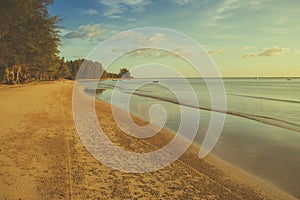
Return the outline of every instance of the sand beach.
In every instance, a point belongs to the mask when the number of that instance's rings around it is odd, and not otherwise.
[[[196,146],[192,145],[189,149],[180,159],[168,166],[155,172],[135,174],[118,171],[102,164],[91,155],[82,143],[76,131],[72,114],[72,99],[73,81],[55,81],[16,86],[0,85],[0,199],[292,199],[292,197],[284,193],[262,181],[243,172],[219,160],[212,155],[200,160],[197,155],[199,150]],[[138,152],[148,152],[159,148],[172,139],[173,135],[167,130],[163,130],[155,136],[146,140],[141,140],[124,134],[115,123],[111,111],[111,105],[107,103],[97,100],[96,104],[97,116],[101,126],[115,144],[127,150]],[[144,125],[148,123],[134,116],[134,120],[137,124]]]

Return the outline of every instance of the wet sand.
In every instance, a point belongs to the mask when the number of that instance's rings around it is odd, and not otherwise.
[[[138,174],[121,172],[110,168],[97,161],[84,147],[76,131],[72,115],[72,97],[73,81],[58,81],[20,86],[0,86],[0,199],[145,199],[286,199],[293,198],[258,179],[247,174],[219,160],[211,155],[203,160],[199,159],[197,155],[199,149],[193,145],[180,159],[165,168],[155,172]],[[147,152],[157,149],[170,141],[173,135],[166,130],[147,140],[141,140],[124,134],[115,123],[111,111],[111,105],[101,101],[97,101],[96,106],[99,123],[109,138],[116,144],[127,150],[138,152]],[[148,123],[133,116],[134,120],[139,124],[144,125]]]

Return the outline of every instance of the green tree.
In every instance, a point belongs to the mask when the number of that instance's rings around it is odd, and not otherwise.
[[[63,57],[60,61],[60,63],[57,71],[56,74],[57,77],[56,78],[60,79],[64,79],[70,77],[71,74],[70,69],[67,64],[67,62],[66,64]]]
[[[130,78],[131,76],[129,70],[126,68],[121,68],[119,73],[119,77],[122,78]]]
[[[49,77],[47,73],[58,71],[60,61],[57,55],[59,53],[58,46],[60,41],[58,35],[58,28],[57,24],[59,20],[57,16],[52,16],[48,13],[47,6],[53,3],[53,0],[1,0],[0,3],[0,50],[0,66],[12,69],[12,66],[17,65],[20,67],[22,72],[25,69],[33,72],[27,74],[33,77],[30,78],[39,79],[45,79],[45,77]],[[19,77],[20,81],[24,79],[24,77]],[[20,71],[19,75],[23,75]]]

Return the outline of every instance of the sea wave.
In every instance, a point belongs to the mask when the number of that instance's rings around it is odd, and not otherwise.
[[[114,83],[102,83],[97,86],[105,89],[116,89],[120,92],[132,95],[140,96],[141,97],[150,98],[170,103],[189,107],[197,109],[202,110],[213,112],[223,113],[229,115],[244,118],[266,124],[279,127],[298,132],[300,132],[300,124],[271,116],[256,114],[248,113],[240,111],[223,110],[219,109],[213,109],[208,106],[197,106],[186,103],[179,103],[177,99],[175,98],[163,96],[159,96],[151,90],[138,89],[134,91],[128,88],[129,84],[124,87],[118,86]],[[232,93],[228,95],[243,97],[248,98],[262,99],[263,100],[283,102],[296,104],[300,104],[300,101],[297,100],[285,99],[257,96],[244,94]]]
[[[295,103],[300,104],[300,101],[298,100],[282,99],[277,98],[265,97],[259,96],[255,96],[240,94],[229,94],[235,96],[244,97],[258,99],[269,100],[273,101],[277,101],[291,103]]]
[[[299,132],[300,132],[300,124],[295,123],[273,117],[260,115],[241,112],[220,110],[216,109],[212,109],[208,107],[198,106],[193,105],[184,103],[179,103],[177,99],[168,98],[159,96],[152,95],[140,92],[134,91],[136,92],[129,92],[123,91],[124,93],[131,94],[147,98],[150,98],[175,104],[183,106],[185,106],[193,108],[212,112],[224,113],[225,114],[234,116],[248,119],[267,124],[294,131]]]

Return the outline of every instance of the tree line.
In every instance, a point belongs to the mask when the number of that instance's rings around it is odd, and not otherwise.
[[[82,79],[99,79],[99,76],[101,79],[114,78],[131,78],[130,71],[126,68],[121,68],[119,72],[120,73],[115,73],[107,72],[104,68],[101,63],[83,59],[77,59],[79,60],[72,61],[68,61],[64,63],[61,63],[60,69],[59,71],[64,73],[59,76],[69,79],[74,80],[75,78]]]
[[[48,6],[54,3],[53,0],[0,0],[0,58],[0,82],[11,84],[27,83],[27,82],[48,80],[63,79],[75,79],[77,73],[80,67],[83,63],[86,75],[94,73],[91,67],[95,67],[101,70],[102,78],[118,78],[124,75],[130,77],[128,69],[124,68],[120,70],[120,73],[109,73],[105,71],[100,63],[80,59],[72,61],[66,61],[58,56],[59,52],[58,48],[60,44],[59,31],[58,23],[62,20],[57,16],[51,16],[48,11]]]

